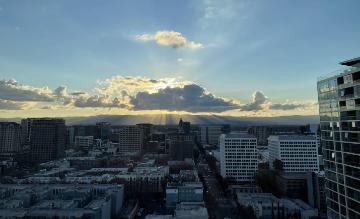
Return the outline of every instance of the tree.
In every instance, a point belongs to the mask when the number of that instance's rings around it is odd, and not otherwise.
[[[242,218],[251,219],[255,219],[257,218],[254,210],[252,207],[253,206],[248,206],[240,205],[239,208],[240,214],[244,217]]]
[[[270,170],[259,170],[256,176],[256,180],[258,185],[261,187],[264,192],[268,192],[272,193],[276,196],[282,196],[281,191],[278,187],[276,176],[276,174],[274,171]]]
[[[281,160],[275,159],[273,162],[273,167],[276,171],[281,172],[283,171],[283,162]]]

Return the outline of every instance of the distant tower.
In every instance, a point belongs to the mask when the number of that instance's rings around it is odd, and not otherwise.
[[[180,118],[178,126],[178,133],[184,133],[183,125],[183,121],[182,118]]]
[[[190,134],[191,128],[191,123],[189,122],[185,122],[181,119],[183,118],[180,118],[178,126],[178,133],[185,134]]]
[[[20,138],[21,134],[20,133],[20,125],[16,123],[12,122],[0,122],[0,154],[3,155],[8,155],[10,156],[20,151],[21,149],[20,142]]]

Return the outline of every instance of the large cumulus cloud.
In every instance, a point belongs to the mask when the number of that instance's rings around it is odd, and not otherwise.
[[[155,41],[157,44],[165,46],[170,46],[174,48],[181,48],[198,49],[203,47],[202,43],[197,43],[193,41],[190,41],[184,36],[179,32],[173,31],[169,31],[166,30],[162,31],[157,31],[155,34],[151,33],[147,33],[136,35],[135,38],[136,40],[146,42],[151,41]]]
[[[243,111],[255,111],[262,110],[263,108],[263,104],[267,101],[267,97],[260,91],[255,91],[252,95],[252,102],[243,105],[239,108]]]
[[[142,92],[137,93],[134,97],[131,98],[131,104],[133,105],[133,109],[138,110],[162,110],[177,111],[200,112],[221,112],[236,108],[238,106],[231,101],[226,100],[215,96],[209,93],[203,88],[198,85],[194,84],[190,84],[183,87],[176,87],[172,88],[168,87],[159,90],[156,93]]]
[[[292,102],[274,103],[260,91],[255,91],[252,95],[252,99],[249,103],[241,104],[234,100],[218,97],[208,91],[203,87],[191,81],[180,80],[179,78],[168,78],[156,79],[145,77],[124,76],[118,75],[102,81],[98,81],[96,87],[89,91],[76,91],[70,89],[65,86],[60,86],[53,90],[46,87],[35,87],[21,84],[14,80],[4,80],[0,81],[0,110],[7,110],[40,109],[46,110],[51,109],[99,108],[106,109],[114,108],[119,109],[134,110],[138,111],[145,110],[184,111],[191,113],[210,112],[218,113],[233,110],[239,110],[243,112],[288,111],[299,109],[305,109],[308,104]]]
[[[294,110],[300,108],[306,107],[306,104],[300,103],[287,103],[289,102],[281,103],[273,103],[268,99],[270,98],[266,97],[262,91],[255,91],[252,95],[252,101],[249,103],[241,105],[239,108],[242,111],[252,111],[254,112],[268,110]]]
[[[37,88],[25,85],[19,83],[15,80],[3,80],[1,81],[0,82],[0,99],[12,101],[35,101],[50,102],[54,101],[54,98],[50,89],[46,87],[42,88]]]

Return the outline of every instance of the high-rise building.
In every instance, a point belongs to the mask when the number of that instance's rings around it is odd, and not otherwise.
[[[68,133],[70,146],[75,144],[75,137],[78,136],[93,136],[94,139],[100,139],[101,137],[101,127],[103,127],[100,124],[96,125],[75,125],[68,127]],[[107,133],[104,131],[103,131],[103,133]],[[106,128],[103,129],[107,130]],[[104,135],[106,134],[102,134]]]
[[[119,136],[119,152],[122,153],[141,153],[142,149],[142,144],[141,131],[139,127],[140,126],[123,126],[113,131]]]
[[[21,136],[21,129],[19,124],[18,123],[10,122],[0,122],[0,155],[8,155],[10,156],[20,151],[21,149],[21,142],[20,144]]]
[[[307,181],[308,203],[313,207],[318,209],[319,211],[319,216],[322,218],[326,218],[326,206],[325,185],[325,175],[324,171],[320,171],[318,172],[312,172],[307,174]]]
[[[188,158],[192,159],[195,140],[194,142],[194,137],[190,132],[190,124],[189,122],[185,122],[180,118],[177,132],[171,133],[167,135],[168,140],[169,144],[169,153],[172,160],[175,160],[182,161]]]
[[[360,218],[360,136],[360,57],[339,63],[347,67],[325,77],[319,78],[317,85],[319,106],[321,137],[321,146],[323,150],[324,167],[325,171],[326,185],[327,213],[329,218]]]
[[[75,146],[79,148],[84,151],[89,151],[92,147],[94,143],[94,139],[93,136],[76,136],[75,139]]]
[[[41,118],[39,119],[31,119],[31,123],[30,128],[31,132],[30,137],[30,158],[32,163],[38,163],[45,162],[63,157],[65,154],[66,130],[65,122],[63,119]]]
[[[257,140],[259,146],[264,146],[268,144],[267,140],[271,133],[271,128],[266,126],[253,126],[248,129],[248,133],[254,135],[257,139]]]
[[[31,126],[31,123],[32,119],[30,118],[25,118],[27,119],[22,119],[21,122],[21,143],[25,145],[29,145],[30,143]]]
[[[111,130],[111,124],[107,122],[100,122],[96,123],[96,124],[98,136],[101,140],[108,140],[110,138]]]
[[[191,123],[189,122],[185,122],[180,118],[178,127],[178,131],[179,133],[190,134],[191,128]]]
[[[161,132],[155,132],[151,134],[151,141],[155,141],[158,142],[159,146],[159,149],[163,152],[165,152],[166,142],[166,134]]]
[[[258,168],[257,149],[257,140],[255,136],[245,133],[231,133],[227,134],[222,134],[220,137],[220,164],[221,174],[225,179],[225,177],[240,183],[250,183],[255,181],[255,176]]]
[[[283,171],[286,173],[303,173],[315,171],[319,171],[318,152],[318,144],[317,140],[315,136],[295,135],[271,135],[268,139],[269,147],[269,161],[271,166],[276,159],[282,161],[283,165]]]
[[[173,160],[177,160],[181,161],[186,159],[187,158],[193,159],[194,140],[194,136],[181,133],[174,133],[168,135],[169,141],[169,150],[170,158]]]
[[[230,125],[201,125],[200,128],[200,139],[202,144],[205,144],[217,146],[219,143],[219,138],[221,134],[229,133],[231,129],[230,130]]]
[[[141,148],[143,149],[147,148],[147,145],[148,143],[151,139],[151,135],[153,131],[153,125],[149,123],[139,123],[141,124],[137,124],[137,126],[140,130],[141,142]]]

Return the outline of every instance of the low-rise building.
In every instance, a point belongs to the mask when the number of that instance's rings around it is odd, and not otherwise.
[[[279,199],[270,193],[237,193],[237,199],[240,205],[252,207],[254,211],[257,218],[289,218],[295,215],[301,215],[301,219],[309,219],[313,217],[316,217],[318,213],[317,209],[313,208],[302,201],[298,199]]]
[[[179,174],[174,174],[170,175],[171,181],[167,184],[166,189],[166,208],[175,208],[177,204],[184,202],[203,202],[203,186],[199,179],[198,174],[197,176],[197,171],[193,170],[180,170]]]
[[[201,182],[192,183],[171,183],[167,185],[166,190],[166,205],[168,208],[172,208],[176,207],[177,204],[184,202],[202,202],[203,200],[203,186]]]
[[[81,185],[59,184],[54,184],[42,185],[36,184],[18,185],[2,184],[0,187],[0,216],[6,218],[62,218],[83,218],[108,219],[119,216],[123,204],[124,192],[124,185]]]

